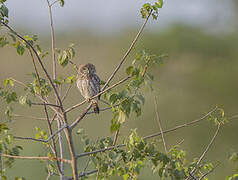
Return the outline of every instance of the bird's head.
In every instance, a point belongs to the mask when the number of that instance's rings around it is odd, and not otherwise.
[[[96,73],[96,70],[94,65],[90,63],[87,64],[83,65],[80,65],[79,68],[79,74],[88,75],[88,74],[92,74]]]

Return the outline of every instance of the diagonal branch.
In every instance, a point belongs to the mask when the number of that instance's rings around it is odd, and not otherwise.
[[[69,126],[66,124],[64,125],[59,129],[51,135],[45,140],[43,139],[39,139],[27,137],[22,137],[14,136],[15,139],[26,140],[31,140],[39,142],[47,143],[48,142],[53,138],[59,133],[63,130]]]
[[[151,138],[156,137],[162,134],[163,133],[163,134],[175,131],[182,128],[188,127],[199,122],[200,122],[205,119],[210,115],[217,110],[217,107],[215,107],[215,108],[202,117],[198,119],[194,120],[189,123],[186,123],[182,125],[177,126],[168,130],[163,131],[163,132],[159,132],[151,135],[145,136],[144,135],[143,140],[146,140]],[[124,144],[119,144],[121,145],[111,146],[106,148],[93,151],[89,152],[85,152],[77,155],[77,159],[78,158],[86,156],[97,153],[103,152],[114,149],[115,148],[119,148],[127,146]]]
[[[163,142],[164,147],[166,154],[168,151],[166,145],[166,144],[163,131],[161,121],[159,116],[158,107],[157,100],[156,96],[154,97],[155,109],[157,121],[159,125],[160,130]]]
[[[137,41],[144,29],[151,15],[151,11],[150,13],[146,19],[145,20],[143,24],[139,30],[135,38],[132,42],[129,48],[118,65],[113,72],[106,82],[104,86],[102,88],[102,92],[114,77],[128,56],[135,45]]]
[[[9,26],[4,22],[1,22],[2,24],[12,32],[20,39],[24,41],[32,50],[36,56],[38,61],[40,64],[46,76],[50,83],[53,88],[55,94],[60,104],[62,110],[63,105],[62,107],[62,102],[58,92],[55,85],[54,85],[53,81],[50,76],[43,63],[39,55],[36,50],[31,43],[30,43],[23,37],[15,31]]]
[[[208,145],[204,151],[201,155],[196,164],[197,167],[201,162],[211,147],[212,144],[214,143],[215,139],[217,136],[221,126],[221,124],[218,124],[217,129],[214,135]],[[195,166],[190,173],[190,174],[194,174],[196,170]]]

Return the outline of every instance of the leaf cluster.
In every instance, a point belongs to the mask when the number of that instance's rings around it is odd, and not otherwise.
[[[160,10],[163,6],[163,0],[157,0],[153,5],[150,3],[145,3],[140,10],[142,18],[148,18],[151,14],[153,18],[153,19],[157,20],[157,19],[159,15],[159,8]]]
[[[134,112],[138,118],[142,112],[142,107],[145,102],[144,94],[142,92],[143,87],[148,88],[152,90],[152,81],[154,80],[154,76],[150,72],[155,65],[162,65],[163,59],[167,56],[163,55],[158,55],[150,54],[145,51],[140,51],[142,52],[137,53],[135,58],[130,66],[126,68],[126,73],[130,78],[129,82],[125,86],[121,91],[110,91],[104,94],[104,99],[110,102],[112,108],[113,116],[111,123],[111,132],[117,131],[120,127],[126,120],[126,118],[129,118],[131,113]]]

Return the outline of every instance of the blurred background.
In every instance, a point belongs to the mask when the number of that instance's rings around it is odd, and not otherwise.
[[[181,0],[179,1],[165,1],[164,6],[160,13],[158,21],[150,20],[143,34],[126,63],[115,78],[114,82],[124,75],[124,69],[134,58],[135,53],[143,49],[155,54],[164,53],[169,55],[162,66],[152,69],[155,76],[154,92],[146,91],[146,102],[140,118],[132,117],[123,125],[120,136],[127,136],[131,129],[137,128],[139,135],[145,136],[159,131],[155,116],[154,108],[152,107],[154,94],[158,96],[160,116],[164,130],[197,119],[217,105],[224,107],[227,117],[238,114],[238,85],[237,81],[238,73],[238,20],[238,0],[225,1],[219,0],[205,0],[195,1]],[[147,1],[141,0],[104,0],[96,1],[80,0],[67,0],[63,9],[57,5],[53,8],[57,48],[66,48],[71,42],[76,45],[76,57],[73,61],[78,64],[90,62],[96,65],[99,76],[104,80],[109,76],[129,46],[143,21],[140,16],[139,8]],[[9,0],[6,4],[9,9],[10,26],[22,34],[38,34],[40,41],[40,45],[44,51],[49,50],[50,46],[50,37],[48,11],[46,1],[34,1],[30,0],[18,1]],[[237,138],[238,134],[237,130],[238,120],[233,120],[222,128],[214,144],[206,156],[205,161],[222,162],[215,171],[209,175],[209,179],[220,180],[235,172],[236,165],[228,161],[229,154],[238,150]],[[214,125],[206,120],[197,125],[176,131],[165,136],[169,148],[184,139],[182,147],[187,153],[188,160],[198,157],[206,147],[215,132]],[[12,47],[0,48],[0,80],[10,77],[26,82],[30,80],[29,73],[33,72],[30,56],[26,53],[20,58]],[[79,124],[79,128],[84,128],[89,137],[94,139],[105,136],[110,136],[110,121],[112,117],[111,112],[105,112],[98,116],[90,115]],[[43,162],[19,160],[9,171],[9,177],[23,176],[27,179],[42,180],[47,176]],[[34,136],[36,126],[42,128],[46,127],[44,122],[25,118],[17,118],[9,125],[13,128],[12,133],[21,136]],[[23,155],[29,156],[36,155],[44,155],[44,149],[39,143],[18,142],[24,144],[24,150]],[[15,113],[35,116],[39,117],[43,116],[43,110],[39,111],[36,107],[31,108],[17,107]],[[81,101],[82,98],[74,85],[65,104],[69,107]],[[145,168],[139,179],[153,180],[158,178]],[[60,68],[59,72],[64,76],[72,74],[72,68]],[[84,109],[76,109],[69,116],[72,120],[80,114]],[[82,151],[82,145],[75,135],[75,140],[78,147],[78,151]],[[5,120],[4,108],[0,108],[0,119]],[[51,63],[49,55],[45,60],[46,65]],[[24,93],[20,89],[19,94]]]

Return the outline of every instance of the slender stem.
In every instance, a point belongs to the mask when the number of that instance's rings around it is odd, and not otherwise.
[[[55,136],[66,128],[67,128],[68,125],[66,124],[64,125],[59,129],[56,131],[51,135],[46,139],[48,140],[40,139],[33,138],[27,137],[22,137],[14,136],[15,139],[26,140],[31,140],[39,142],[47,143],[48,142],[52,139],[55,137],[53,136]]]
[[[70,125],[70,129],[73,129],[86,115],[90,109],[92,105],[90,104],[80,116]]]
[[[113,142],[113,146],[115,146],[118,138],[119,133],[119,129],[115,132]]]
[[[45,104],[44,109],[46,115],[49,132],[50,137],[53,133],[52,126],[50,122],[49,116],[46,105]],[[53,152],[55,156],[56,157],[58,158],[55,140],[53,138],[52,142],[53,148],[52,147],[53,151]],[[62,170],[60,166],[60,164],[57,160],[57,165],[59,172],[60,176],[64,175],[63,174]],[[59,158],[63,159],[62,157]]]
[[[220,164],[221,163],[218,164],[213,168],[209,171],[201,176],[199,179],[200,180],[204,179],[207,175],[213,172],[215,168],[217,168]]]
[[[176,131],[176,130],[181,128],[188,127],[191,125],[195,124],[205,119],[209,116],[218,109],[217,108],[216,106],[215,108],[202,117],[198,119],[191,121],[191,122],[180,125],[177,126],[168,130],[163,131],[163,133],[167,133],[169,132]],[[148,136],[144,137],[144,139],[147,139],[158,136],[159,134],[160,136],[162,132],[157,132],[159,133],[155,133]]]
[[[192,121],[188,123],[183,124],[162,132],[160,132],[146,136],[143,137],[143,140],[146,140],[151,138],[156,137],[162,134],[163,132],[163,134],[175,131],[179,129],[187,127],[197,123],[205,119],[212,113],[217,110],[217,107],[215,107],[215,108],[202,117],[198,119]],[[121,144],[119,145],[113,146],[102,149],[97,150],[89,152],[85,152],[77,155],[77,159],[78,158],[86,156],[93,154],[107,151],[112,149],[117,148],[125,147],[127,145],[123,144]]]
[[[55,52],[55,34],[53,21],[52,10],[49,0],[47,0],[48,7],[48,11],[50,20],[50,24],[51,38],[51,46],[52,58],[53,74],[53,79],[55,80],[57,76],[56,67]],[[57,86],[56,83],[55,85]]]
[[[151,15],[151,11],[150,14],[148,16],[145,20],[145,21],[139,30],[136,36],[132,42],[129,48],[118,65],[113,72],[109,78],[106,82],[102,89],[102,92],[114,77],[128,56],[135,45],[137,41],[144,29]]]
[[[10,116],[15,117],[20,117],[32,119],[41,120],[48,120],[46,118],[42,118],[38,117],[28,116],[16,114],[13,114]]]
[[[162,126],[162,125],[159,115],[158,108],[157,99],[155,95],[154,99],[155,107],[156,116],[158,124],[160,129],[161,135],[163,142],[164,147],[166,154],[168,151],[166,145],[166,144],[163,131]]]
[[[217,136],[221,126],[221,124],[218,124],[217,129],[214,135],[204,151],[201,155],[196,164],[198,166],[201,162],[211,147],[211,146],[214,142]],[[189,173],[194,174],[196,170],[195,166],[192,171]]]
[[[17,156],[5,154],[0,154],[1,157],[4,157],[16,159],[21,159],[36,160],[51,160],[60,161],[60,162],[62,161],[66,163],[69,163],[70,165],[71,161],[71,160],[57,158],[55,157],[40,157],[36,156],[38,157],[34,156]]]
[[[45,106],[46,105],[47,106],[60,107],[59,105],[48,103],[41,103],[31,102],[31,105],[38,105]]]

